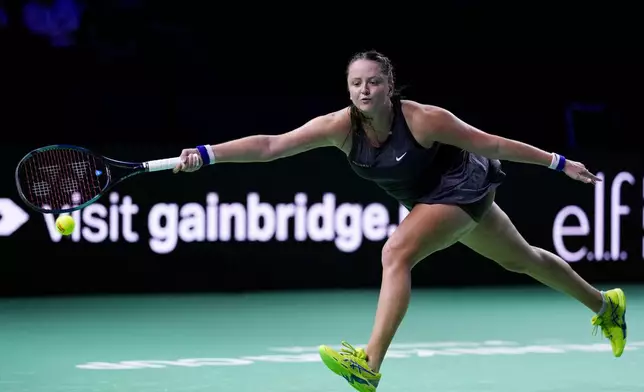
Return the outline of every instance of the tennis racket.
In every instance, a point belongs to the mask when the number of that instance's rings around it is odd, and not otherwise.
[[[115,160],[95,153],[85,148],[71,145],[51,145],[31,151],[20,160],[15,171],[15,181],[20,198],[33,210],[43,213],[51,213],[55,214],[66,213],[81,209],[97,201],[110,189],[122,181],[139,174],[173,169],[180,161],[180,157],[142,162],[127,162]]]

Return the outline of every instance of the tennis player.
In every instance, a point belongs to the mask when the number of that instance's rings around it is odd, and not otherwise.
[[[347,108],[315,118],[295,130],[274,136],[256,135],[214,145],[207,145],[182,150],[181,162],[173,171],[193,172],[208,164],[231,162],[266,162],[295,155],[312,149],[330,146],[343,150],[357,175],[374,182],[409,210],[408,215],[384,245],[382,252],[382,282],[373,329],[366,348],[355,348],[343,341],[345,348],[338,352],[327,346],[320,346],[321,359],[332,371],[343,377],[358,391],[375,391],[381,378],[380,368],[390,344],[408,308],[411,289],[411,271],[415,264],[432,254],[459,242],[510,271],[526,274],[548,286],[576,299],[594,313],[591,324],[602,329],[604,336],[609,339],[615,357],[622,356],[627,337],[625,294],[618,288],[603,293],[586,282],[562,259],[549,251],[532,246],[524,239],[504,212],[494,201],[495,193],[505,176],[500,164],[502,160],[538,165],[563,173],[573,179],[591,185],[600,180],[582,164],[520,142],[484,132],[464,122],[445,109],[398,98],[394,91],[394,74],[390,60],[378,52],[370,51],[354,55],[347,68],[347,81],[351,104]]]

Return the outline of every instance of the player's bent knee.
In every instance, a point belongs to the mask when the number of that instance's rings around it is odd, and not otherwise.
[[[415,245],[414,241],[406,240],[396,237],[391,237],[382,248],[381,259],[383,270],[402,268],[411,270],[417,262],[442,248],[439,246],[434,246],[426,242],[419,246]]]
[[[415,259],[419,251],[410,241],[406,241],[400,238],[395,237],[391,237],[385,244],[382,249],[381,260],[383,269],[386,270],[401,268],[411,270],[415,263]]]
[[[410,252],[405,248],[409,248],[405,244],[392,238],[386,242],[382,249],[381,260],[383,269],[404,268],[409,268],[410,264]]]

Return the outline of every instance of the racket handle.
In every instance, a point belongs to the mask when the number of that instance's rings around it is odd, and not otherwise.
[[[149,172],[161,171],[166,170],[171,170],[175,168],[180,162],[180,157],[175,157],[177,158],[172,158],[155,160],[149,161],[144,164]]]

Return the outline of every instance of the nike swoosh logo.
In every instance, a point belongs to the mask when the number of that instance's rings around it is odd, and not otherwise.
[[[396,161],[400,161],[407,153],[406,151],[404,154],[399,157],[396,157]]]

